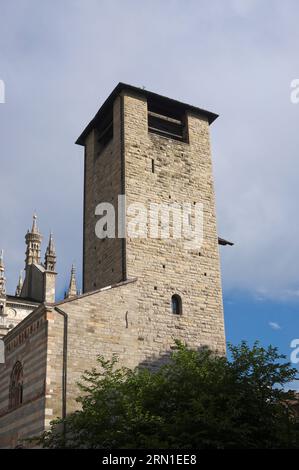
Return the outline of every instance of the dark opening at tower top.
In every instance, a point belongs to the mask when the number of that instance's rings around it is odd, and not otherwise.
[[[110,123],[107,114],[111,116],[114,99],[122,92],[128,92],[143,96],[147,99],[149,109],[153,113],[171,118],[178,121],[182,121],[182,116],[188,111],[198,114],[206,118],[210,125],[218,116],[217,114],[192,105],[188,104],[154,93],[145,89],[136,87],[131,85],[120,82],[108,97],[94,117],[85,128],[77,140],[76,143],[84,146],[86,137],[93,128],[99,126],[105,128],[106,126],[102,124],[103,120],[106,125]],[[180,136],[180,129],[174,125],[171,129],[173,134]],[[172,124],[180,124],[175,122]]]

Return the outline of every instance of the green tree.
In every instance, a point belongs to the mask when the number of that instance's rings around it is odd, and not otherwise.
[[[251,349],[244,341],[238,346],[229,346],[231,359],[220,357],[207,349],[193,351],[177,341],[177,348],[171,355],[168,362],[155,371],[144,368],[129,369],[117,367],[117,357],[107,362],[102,356],[98,357],[99,368],[86,371],[79,386],[81,393],[77,400],[81,406],[81,410],[69,415],[65,421],[57,420],[53,422],[49,431],[44,433],[39,442],[44,447],[93,448],[293,448],[299,445],[299,431],[295,413],[291,401],[295,399],[294,392],[285,390],[285,385],[293,379],[297,372],[274,347],[262,348],[257,341]]]

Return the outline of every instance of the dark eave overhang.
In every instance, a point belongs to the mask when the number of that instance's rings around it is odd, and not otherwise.
[[[226,245],[233,246],[234,244],[234,243],[219,237],[218,238],[218,243],[219,245],[228,246]]]
[[[32,305],[37,306],[41,304],[41,302],[39,302],[30,298],[24,298],[19,296],[7,295],[6,298],[8,302],[11,302],[24,304],[28,304]]]
[[[173,107],[193,112],[193,113],[198,114],[207,118],[209,124],[212,124],[218,116],[218,115],[212,112],[166,97],[149,91],[144,89],[120,82],[114,89],[100,108],[96,115],[89,123],[79,137],[75,143],[79,145],[84,145],[85,139],[93,127],[106,115],[107,111],[111,108],[116,97],[124,90],[138,94],[152,100],[159,101],[164,104],[170,107]]]

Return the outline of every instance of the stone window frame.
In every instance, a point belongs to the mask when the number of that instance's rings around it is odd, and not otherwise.
[[[177,316],[182,315],[182,299],[180,295],[178,294],[173,294],[171,298],[171,310],[172,314]]]
[[[17,361],[14,366],[12,370],[10,378],[9,395],[9,409],[13,409],[19,407],[23,402],[23,367],[21,362]]]

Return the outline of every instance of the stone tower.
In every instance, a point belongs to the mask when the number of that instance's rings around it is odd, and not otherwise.
[[[25,237],[27,248],[26,250],[25,269],[32,264],[40,264],[41,254],[41,247],[42,237],[37,226],[37,217],[35,213],[33,216],[33,222],[31,231],[28,231]]]
[[[0,447],[15,447],[19,439],[35,436],[47,429],[54,417],[63,417],[77,409],[78,384],[85,370],[98,366],[97,354],[109,359],[116,353],[122,366],[133,368],[137,366],[159,367],[168,357],[177,339],[196,349],[205,345],[221,354],[225,353],[225,341],[218,245],[229,243],[217,236],[209,127],[218,115],[129,85],[120,83],[113,91],[76,142],[84,147],[84,226],[83,295],[77,295],[74,266],[67,298],[55,302],[55,268],[56,256],[52,235],[49,240],[44,264],[40,264],[41,235],[38,229],[35,215],[31,232],[27,233],[26,269],[24,282],[20,281],[21,296],[6,298],[9,309],[30,307],[32,313],[11,329],[4,324],[2,330],[5,335],[5,364],[0,367],[0,411]],[[23,366],[22,399],[14,400],[15,409],[11,405],[11,377],[16,363]],[[0,286],[5,285],[3,259],[0,264]],[[117,228],[111,226],[111,214],[117,223]],[[180,225],[191,230],[180,232]]]
[[[192,345],[206,344],[221,351],[225,350],[221,284],[209,131],[209,125],[217,118],[216,114],[120,82],[76,142],[85,148],[84,207],[83,293],[91,292],[133,278],[137,279],[140,330],[139,337],[148,339],[140,347],[149,352],[170,344],[171,337],[182,338]],[[116,238],[98,238],[95,228],[99,217],[97,208],[100,203],[110,203],[114,206],[116,222],[124,218],[123,199],[119,199],[120,194],[126,197],[126,229],[129,223],[128,210],[132,216],[140,205],[149,209],[151,205],[168,204],[191,205],[202,204],[203,236],[201,245],[187,250],[185,241],[180,238],[169,238],[159,235],[152,237],[123,236],[123,229],[116,229]],[[188,222],[192,224],[194,215],[191,211]],[[144,221],[144,228],[148,229],[148,219]],[[159,230],[163,229],[163,223],[159,222]]]
[[[55,272],[56,260],[56,254],[52,232],[50,233],[48,245],[45,254],[45,260],[43,265],[41,262],[41,248],[42,236],[37,225],[37,217],[34,213],[32,227],[31,231],[28,230],[25,237],[27,248],[26,248],[25,271],[25,276],[24,283],[20,276],[16,292],[18,297],[31,299],[38,302],[46,302],[53,303],[55,300],[55,286],[57,273]]]

